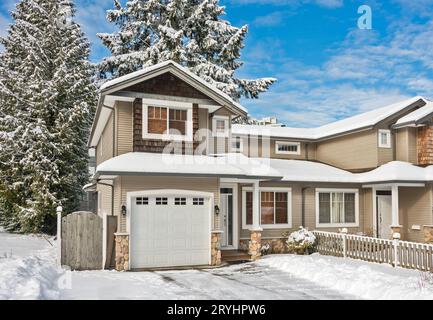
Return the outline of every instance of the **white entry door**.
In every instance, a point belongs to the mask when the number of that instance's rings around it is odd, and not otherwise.
[[[146,268],[203,265],[209,264],[210,260],[210,198],[193,195],[183,194],[172,195],[163,193],[156,195],[131,197],[130,246],[131,268]]]
[[[234,185],[228,185],[220,188],[220,216],[222,229],[223,233],[221,237],[221,245],[222,249],[237,249],[236,241],[237,242],[236,236],[237,236],[236,230],[237,220],[235,207],[236,205],[236,190]]]
[[[390,227],[392,223],[392,197],[388,195],[377,195],[377,210],[378,228],[379,238],[389,239],[391,235],[391,229]]]

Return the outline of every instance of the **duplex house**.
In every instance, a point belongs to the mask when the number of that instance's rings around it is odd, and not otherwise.
[[[252,259],[259,257],[261,244],[269,243],[275,252],[284,250],[285,234],[301,226],[333,232],[346,227],[350,232],[388,239],[394,231],[400,232],[403,239],[422,242],[431,241],[433,220],[433,156],[433,103],[420,96],[317,128],[294,128],[271,126],[231,125],[234,119],[248,115],[247,110],[221,91],[174,62],[167,61],[107,82],[102,86],[98,106],[89,141],[89,147],[95,149],[96,170],[91,188],[97,192],[98,201],[97,212],[106,221],[115,221],[115,228],[105,223],[104,259],[115,264],[117,270],[198,265],[217,265],[221,263],[221,255],[235,249],[248,252]]]

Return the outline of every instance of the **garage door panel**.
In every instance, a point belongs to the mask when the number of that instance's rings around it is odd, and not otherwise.
[[[193,196],[171,196],[162,194],[155,197],[149,197],[148,205],[135,205],[136,201],[132,198],[131,229],[131,268],[138,268],[165,267],[176,266],[203,265],[209,263],[210,247],[210,232],[209,228],[210,222],[210,202],[208,198],[204,199],[203,205],[193,205]],[[167,205],[156,205],[156,197],[167,198]],[[175,198],[186,198],[185,205],[175,205]]]

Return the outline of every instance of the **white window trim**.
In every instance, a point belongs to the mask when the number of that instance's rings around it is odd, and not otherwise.
[[[232,137],[230,143],[230,147],[232,152],[243,152],[243,139],[240,137]],[[238,140],[240,143],[240,147],[238,148],[234,148],[233,146],[233,142],[237,142]]]
[[[150,99],[143,99],[142,114],[142,139],[156,139],[161,140],[180,141],[184,141],[193,142],[193,129],[192,104],[179,102],[175,101],[162,100]],[[186,110],[187,112],[186,135],[177,135],[166,133],[162,134],[158,134],[148,133],[148,107],[161,107],[169,109]],[[167,128],[169,128],[169,114],[167,114]]]
[[[315,200],[316,206],[315,204],[316,216],[316,228],[324,228],[347,227],[359,227],[359,189],[346,189],[324,188],[317,188],[315,194],[316,198]],[[319,193],[328,193],[330,192],[355,193],[355,223],[319,223]]]
[[[259,189],[261,195],[261,192],[288,192],[287,202],[287,206],[288,224],[261,224],[261,213],[259,219],[260,227],[264,229],[281,229],[292,228],[292,188],[270,187],[260,187]],[[252,192],[254,188],[250,187],[242,187],[242,228],[245,230],[251,229],[252,225],[246,223],[246,192]],[[260,204],[260,198],[259,201]]]
[[[391,144],[392,144],[391,140],[392,136],[391,134],[391,130],[383,129],[379,129],[378,132],[378,144],[379,148],[391,148]],[[383,144],[381,140],[381,134],[387,134],[388,138],[388,142],[387,144]]]
[[[283,154],[300,155],[301,153],[301,143],[299,142],[281,141],[276,141],[275,144],[275,153],[278,154]],[[297,150],[296,152],[286,151],[279,151],[278,148],[279,145],[284,145],[297,146]]]
[[[229,128],[230,123],[229,119],[231,119],[227,116],[223,116],[215,115],[212,119],[212,131],[213,137],[219,137],[228,138],[229,136],[230,126]],[[226,129],[224,133],[218,132],[216,132],[216,124],[217,120],[224,120]]]

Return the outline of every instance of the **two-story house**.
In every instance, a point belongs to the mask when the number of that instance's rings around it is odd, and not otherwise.
[[[428,167],[433,161],[433,129],[430,125],[433,114],[433,104],[420,96],[317,128],[303,129],[274,126],[232,125],[232,121],[247,114],[247,110],[221,91],[174,62],[168,61],[107,82],[103,85],[89,141],[89,147],[95,148],[97,166],[93,186],[98,192],[98,213],[102,218],[117,217],[117,230],[114,235],[106,228],[104,246],[105,259],[115,258],[116,270],[129,269],[220,264],[222,253],[232,250],[246,250],[254,258],[260,255],[260,244],[267,242],[276,250],[284,248],[284,234],[302,226],[314,229],[334,231],[346,227],[351,232],[389,238],[392,230],[401,232],[403,238],[414,241],[424,241],[424,233],[433,223],[433,167]],[[116,244],[114,252],[110,251],[113,236]]]

